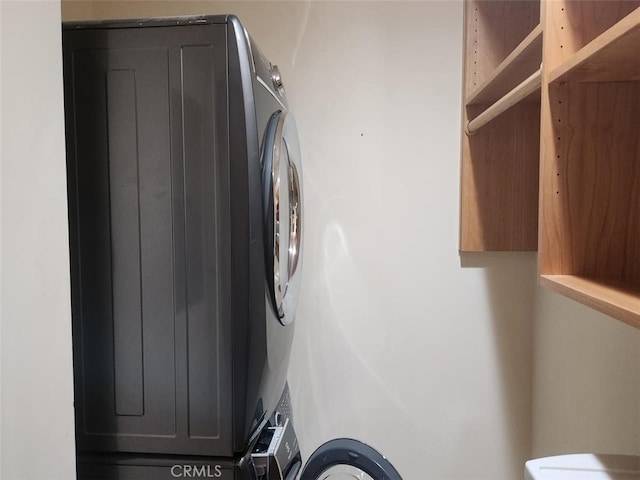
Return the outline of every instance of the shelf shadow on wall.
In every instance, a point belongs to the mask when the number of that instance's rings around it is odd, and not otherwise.
[[[496,365],[501,383],[501,398],[503,403],[504,421],[508,441],[504,448],[510,449],[508,457],[512,459],[514,471],[521,469],[531,453],[533,359],[533,324],[535,316],[536,265],[536,254],[528,252],[488,252],[484,253],[460,253],[461,268],[470,269],[483,268],[486,284],[486,293],[491,316],[493,336],[496,353]]]

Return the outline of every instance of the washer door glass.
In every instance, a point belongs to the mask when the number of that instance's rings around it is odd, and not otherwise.
[[[271,300],[276,315],[283,325],[291,323],[294,319],[300,280],[302,237],[302,194],[300,150],[295,122],[290,113],[279,111],[272,115],[267,128],[263,150],[263,181],[267,276]]]

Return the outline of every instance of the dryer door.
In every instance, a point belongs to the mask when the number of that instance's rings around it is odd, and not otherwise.
[[[294,320],[300,282],[302,237],[302,221],[303,209],[301,157],[295,121],[290,113],[283,111],[278,111],[270,118],[263,144],[263,199],[265,224],[266,268],[270,299],[276,316],[284,326],[290,324]]]

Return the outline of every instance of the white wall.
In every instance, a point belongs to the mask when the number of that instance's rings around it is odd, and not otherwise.
[[[530,429],[531,319],[535,264],[533,255],[501,255],[463,258],[468,268],[461,268],[457,248],[462,17],[460,2],[381,2],[317,3],[308,5],[288,73],[292,105],[299,119],[306,170],[307,234],[304,286],[291,373],[302,443],[307,453],[324,441],[337,436],[358,437],[384,452],[406,479],[513,479],[522,476],[522,464],[529,452]]]
[[[0,4],[1,73],[1,195],[2,259],[0,369],[1,404],[0,453],[0,477],[4,480],[67,480],[75,477],[69,276],[62,90],[62,74],[60,48],[60,5],[58,1],[38,2],[11,2],[3,0]]]
[[[536,297],[534,400],[533,457],[563,453],[590,452],[640,454],[640,337],[637,330],[545,289],[540,289]]]

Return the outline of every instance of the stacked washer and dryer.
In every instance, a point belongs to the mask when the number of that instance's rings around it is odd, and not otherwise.
[[[79,479],[155,479],[191,478],[308,479],[340,475],[376,478],[400,478],[391,465],[374,449],[354,440],[338,439],[321,446],[303,467],[295,432],[286,380],[301,271],[303,199],[300,154],[296,128],[278,69],[267,60],[235,16],[198,16],[64,24],[63,37],[74,352],[77,465]]]

